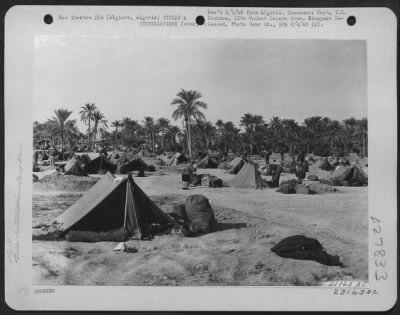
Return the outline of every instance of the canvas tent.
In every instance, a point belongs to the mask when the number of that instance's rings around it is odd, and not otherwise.
[[[351,167],[349,167],[340,166],[331,174],[331,178],[334,182],[338,182],[342,184],[345,180],[346,181],[350,184],[348,185],[359,186],[367,184],[368,184],[368,178],[367,176],[358,164],[355,165]]]
[[[74,154],[80,156],[85,156],[89,158],[89,160],[93,160],[100,156],[100,153],[94,152],[78,152]]]
[[[65,175],[85,176],[87,176],[87,174],[85,170],[85,163],[81,158],[81,157],[74,155],[67,163],[64,167]]]
[[[218,168],[218,163],[220,155],[219,154],[215,154],[209,153],[202,159],[197,163],[197,167],[200,168]]]
[[[188,158],[183,154],[179,152],[176,152],[171,158],[169,162],[170,167],[171,166],[175,166],[177,165],[185,162],[188,161]]]
[[[267,182],[263,180],[261,176],[258,172],[255,164],[248,163],[244,163],[244,164],[240,171],[234,178],[230,183],[231,185],[236,187],[251,188],[261,188],[268,187],[268,186]]]
[[[140,238],[151,233],[154,226],[176,226],[176,222],[171,217],[166,214],[144,193],[134,181],[131,176],[126,177],[118,181],[109,173],[103,177],[75,203],[57,218],[55,223],[58,229],[63,235],[70,231],[89,231],[102,232],[125,228],[129,235]]]
[[[118,163],[117,172],[117,173],[122,174],[127,174],[128,172],[144,170],[148,168],[148,166],[141,158],[137,158],[135,159],[130,161],[126,161],[120,162]]]
[[[169,165],[170,159],[167,155],[161,155],[157,156],[157,158],[158,160],[163,161],[161,162],[165,165]]]
[[[320,161],[319,168],[323,170],[330,171],[334,169],[334,168],[329,162],[327,158],[325,158]]]
[[[96,158],[85,165],[85,171],[89,174],[103,174],[107,172],[115,173],[116,169],[117,169],[117,165],[114,164],[104,156],[102,155],[101,155]]]
[[[242,157],[234,157],[234,159],[233,159],[228,163],[229,167],[234,168],[239,162],[240,164],[241,158]]]

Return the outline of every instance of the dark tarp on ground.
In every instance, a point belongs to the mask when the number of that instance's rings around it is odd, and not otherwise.
[[[252,188],[263,188],[268,187],[268,186],[267,182],[263,180],[261,176],[258,172],[256,168],[256,165],[252,163],[245,163],[238,174],[234,177],[230,183],[231,185],[235,187]]]
[[[85,171],[89,174],[104,174],[107,172],[115,173],[117,167],[118,166],[110,162],[107,158],[102,155],[100,155],[100,156],[91,161],[87,164],[85,166]]]
[[[325,265],[332,266],[342,266],[339,257],[330,255],[325,251],[319,241],[315,239],[310,238],[300,235],[295,236],[287,237],[270,249],[274,252],[279,256],[285,258],[290,258],[304,260],[313,260]]]
[[[74,204],[56,219],[56,225],[61,232],[66,233],[72,230],[79,231],[105,232],[119,229],[123,227],[127,230],[129,234],[140,238],[145,235],[152,234],[154,230],[163,227],[168,227],[176,225],[175,221],[167,215],[139,188],[130,175],[119,181],[115,181],[113,176],[109,172],[102,178]]]

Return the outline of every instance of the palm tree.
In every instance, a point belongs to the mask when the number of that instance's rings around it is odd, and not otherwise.
[[[115,131],[115,139],[114,150],[118,149],[117,148],[118,134],[118,129],[121,125],[122,127],[122,122],[119,120],[114,120],[111,125],[111,126],[116,128]]]
[[[95,147],[96,143],[96,136],[99,134],[97,133],[103,134],[106,129],[108,128],[107,124],[108,122],[105,118],[104,114],[98,110],[95,110],[93,114],[94,127],[93,128],[93,144]]]
[[[357,125],[357,120],[353,117],[351,117],[344,120],[343,121],[343,128],[344,136],[343,140],[345,147],[345,151],[347,154],[352,147],[353,141],[353,140],[355,133],[355,132]]]
[[[367,149],[366,151],[368,132],[368,122],[367,118],[363,118],[359,120],[357,120],[357,124],[356,128],[355,135],[361,138],[362,144],[362,152],[363,156],[367,156]]]
[[[339,121],[335,120],[331,120],[328,126],[327,131],[327,139],[330,143],[331,151],[336,151],[337,147],[337,145],[341,143],[343,138],[343,130],[342,126]]]
[[[214,143],[213,137],[215,134],[215,128],[211,122],[207,121],[197,120],[195,126],[199,134],[199,139],[203,144],[204,142],[205,150],[208,151],[210,144]],[[197,143],[196,146],[197,148]]]
[[[279,143],[280,145],[282,140],[283,140],[284,134],[284,130],[283,126],[282,121],[279,117],[275,116],[270,120],[269,125],[269,129],[271,134],[273,149],[275,150]]]
[[[161,134],[161,145],[163,151],[164,149],[164,144],[165,136],[168,131],[170,127],[170,120],[166,118],[159,118],[157,121],[158,129],[160,130]]]
[[[147,139],[147,135],[151,135],[152,151],[153,153],[154,151],[154,145],[155,143],[154,134],[156,130],[156,127],[154,122],[154,118],[153,118],[149,116],[145,116],[143,122],[143,127],[145,128],[146,132],[146,137]]]
[[[198,120],[205,120],[205,116],[200,110],[200,108],[207,109],[207,104],[199,100],[202,96],[202,93],[192,90],[185,91],[187,90],[182,89],[176,96],[178,96],[172,100],[171,105],[178,105],[178,108],[173,112],[172,117],[175,120],[183,118],[184,124],[187,134],[187,140],[189,157],[192,158],[191,123],[191,119]]]
[[[76,120],[70,120],[66,121],[64,129],[65,131],[65,138],[68,140],[70,148],[74,143],[78,142],[81,135],[81,133],[76,125]]]
[[[304,133],[309,137],[307,140],[307,153],[309,150],[309,144],[315,145],[320,139],[323,128],[322,117],[320,116],[314,116],[304,119],[304,123],[303,123],[307,131]]]
[[[298,123],[293,119],[284,119],[282,120],[283,134],[287,144],[289,147],[289,152],[290,156],[293,156],[294,150],[294,145],[298,142],[299,134],[300,130],[299,129]]]
[[[93,115],[94,113],[97,109],[96,105],[93,103],[87,103],[83,106],[81,106],[81,112],[80,110],[81,120],[86,124],[88,124],[88,131],[87,129],[88,137],[88,148],[90,151],[91,146],[90,145],[90,136],[91,130],[90,125],[92,118],[93,120]]]
[[[59,132],[60,133],[61,141],[61,152],[64,152],[64,137],[65,127],[67,120],[72,113],[73,112],[66,109],[56,109],[58,110],[54,110],[55,116],[51,117],[53,118],[48,121],[51,121],[54,125],[54,129],[53,131],[57,133]]]
[[[248,143],[250,147],[250,154],[253,154],[253,141],[254,117],[252,114],[248,113],[247,113],[243,115],[240,120],[240,126],[245,128],[245,133],[243,136],[245,143]]]

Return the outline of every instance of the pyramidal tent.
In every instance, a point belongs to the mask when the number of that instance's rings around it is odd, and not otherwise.
[[[319,168],[323,170],[330,171],[334,169],[334,168],[329,162],[327,158],[326,158],[322,159],[322,160],[319,165]]]
[[[187,162],[188,160],[185,155],[179,152],[176,152],[171,158],[169,162],[170,167],[171,166],[175,166],[182,163]]]
[[[207,154],[204,158],[197,163],[197,167],[200,168],[218,168],[218,166],[219,154]]]
[[[261,176],[258,172],[255,164],[247,163],[245,163],[238,174],[234,177],[230,184],[235,187],[250,188],[262,188],[269,187],[266,181],[263,180]]]
[[[125,177],[120,180],[116,180],[112,174],[108,173],[100,180],[76,202],[56,219],[56,225],[63,235],[70,231],[91,231],[100,232],[116,230],[124,227],[130,236],[135,236],[139,238],[150,233],[151,224],[171,226],[176,226],[175,221],[161,210],[139,187],[134,181],[131,176]]]
[[[144,170],[148,168],[148,165],[140,158],[136,158],[136,159],[129,161],[125,162],[127,161],[118,162],[117,167],[117,173],[122,174],[127,174],[128,172]]]
[[[85,156],[89,158],[89,160],[93,160],[100,156],[100,154],[96,152],[78,152],[74,154],[80,156]]]
[[[103,155],[101,155],[96,158],[85,165],[85,171],[89,174],[104,174],[107,172],[115,173],[116,169],[117,169],[117,165],[114,164]]]
[[[65,175],[85,176],[87,176],[87,174],[85,170],[85,162],[78,156],[74,155],[67,163],[64,167]]]
[[[358,164],[357,164],[347,168],[345,167],[340,167],[331,174],[331,179],[335,181],[343,182],[344,181],[348,181],[350,185],[359,186],[368,184],[368,177]]]
[[[235,157],[233,160],[228,163],[229,167],[234,168],[239,162],[240,164],[241,158],[241,157]]]

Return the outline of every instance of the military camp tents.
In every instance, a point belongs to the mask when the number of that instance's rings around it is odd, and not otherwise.
[[[87,176],[87,174],[85,170],[85,164],[84,160],[80,157],[76,155],[74,155],[67,163],[64,167],[64,171],[65,175],[85,176]]]
[[[220,154],[216,153],[217,154],[209,153],[202,159],[197,163],[197,167],[200,168],[218,168],[218,163],[220,156]]]
[[[169,162],[170,167],[171,166],[175,166],[183,163],[188,161],[188,159],[183,153],[177,152],[171,158]]]
[[[348,185],[353,186],[360,186],[368,184],[368,177],[365,173],[361,168],[359,164],[357,164],[350,167],[340,166],[330,175],[331,178],[334,183],[341,184],[343,185],[346,181]]]
[[[250,188],[261,188],[268,187],[268,184],[263,180],[261,176],[258,172],[255,164],[251,163],[245,162],[239,173],[238,173],[229,184],[235,187]]]
[[[56,219],[55,223],[59,231],[64,235],[71,231],[81,231],[102,232],[111,231],[123,228],[127,231],[130,236],[140,237],[151,234],[163,227],[176,226],[176,222],[166,214],[143,192],[130,175],[119,180],[109,173],[108,173],[97,182],[97,183],[69,208]]]
[[[319,168],[323,170],[330,171],[334,169],[334,165],[333,167],[329,162],[327,158],[323,158],[320,162],[319,164]]]
[[[236,166],[237,166],[238,162],[239,164],[242,159],[241,157],[236,157],[228,163],[228,167],[229,165],[232,169],[233,168]]]
[[[88,160],[93,160],[100,156],[100,153],[94,152],[76,152],[75,155],[81,156],[85,156],[90,159]]]
[[[115,173],[117,166],[118,165],[114,164],[104,156],[102,155],[101,155],[96,158],[85,165],[85,171],[89,174],[104,174],[107,172]]]
[[[136,158],[136,159],[129,161],[122,161],[118,163],[117,172],[117,173],[122,174],[126,174],[133,171],[138,171],[145,170],[149,167],[148,166],[141,158]]]

